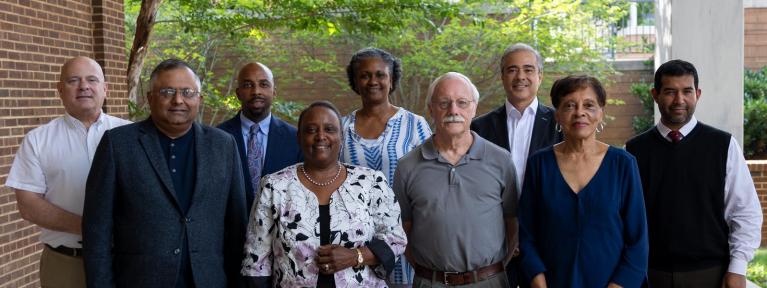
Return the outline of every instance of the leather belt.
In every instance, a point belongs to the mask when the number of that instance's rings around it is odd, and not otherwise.
[[[485,280],[494,275],[505,271],[504,266],[501,261],[500,262],[479,268],[473,271],[461,272],[452,272],[434,271],[416,264],[413,265],[416,275],[422,278],[441,282],[448,286],[472,284],[473,283]],[[476,272],[476,280],[474,277]]]
[[[61,254],[68,255],[66,256],[81,257],[82,255],[82,248],[71,248],[63,246],[53,247],[47,244],[44,245],[49,248],[51,250]]]

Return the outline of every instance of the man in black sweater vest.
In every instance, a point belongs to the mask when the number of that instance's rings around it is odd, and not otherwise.
[[[641,175],[647,212],[650,244],[648,277],[651,287],[746,287],[745,275],[747,263],[752,259],[755,249],[760,245],[762,217],[761,209],[749,171],[738,143],[730,134],[697,121],[693,114],[702,92],[699,88],[697,71],[691,63],[680,60],[672,60],[661,65],[655,73],[654,86],[651,92],[661,114],[661,121],[656,126],[626,142],[626,149],[636,157]]]

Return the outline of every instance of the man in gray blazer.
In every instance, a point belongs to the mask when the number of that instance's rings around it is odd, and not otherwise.
[[[147,120],[107,131],[97,149],[87,182],[83,218],[83,239],[86,280],[89,287],[220,287],[237,286],[242,282],[239,273],[247,216],[242,172],[236,145],[232,136],[220,130],[195,123],[202,97],[200,93],[200,80],[189,65],[179,60],[166,60],[159,64],[151,74],[150,83],[151,90],[147,95],[152,115]]]

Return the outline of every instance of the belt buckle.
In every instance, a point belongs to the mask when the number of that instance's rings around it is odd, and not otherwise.
[[[453,275],[457,276],[463,273],[461,272],[443,272],[443,283],[446,285],[451,286],[451,285],[448,281],[448,277],[449,275]]]

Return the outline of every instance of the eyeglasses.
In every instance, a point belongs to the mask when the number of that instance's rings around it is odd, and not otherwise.
[[[199,91],[196,91],[190,88],[177,89],[175,88],[164,88],[160,89],[158,94],[163,97],[163,98],[168,99],[172,98],[176,96],[177,92],[180,92],[183,97],[187,99],[191,99],[196,97],[201,94],[200,93]]]
[[[474,102],[473,100],[463,99],[457,99],[459,100],[451,101],[440,101],[436,102],[436,103],[439,108],[444,110],[450,108],[454,102],[461,109],[465,109],[469,107],[472,102]]]

